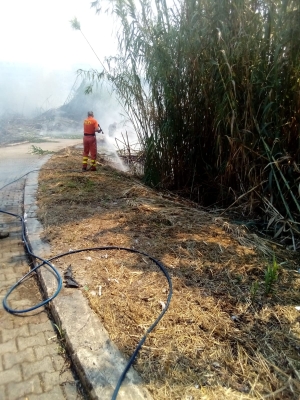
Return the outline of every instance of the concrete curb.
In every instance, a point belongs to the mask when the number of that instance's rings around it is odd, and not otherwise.
[[[50,309],[56,324],[64,333],[67,349],[83,385],[92,399],[110,400],[119,378],[128,362],[110,339],[107,332],[91,309],[80,290],[63,288],[59,294],[50,304]],[[40,236],[44,228],[37,219],[36,213],[37,209],[36,194],[38,186],[38,171],[30,174],[26,181],[24,197],[24,211],[27,215],[26,227],[30,245],[33,253],[44,258],[51,258],[49,245],[41,241]],[[118,394],[118,399],[129,400],[154,400],[148,391],[143,387],[141,378],[134,369],[130,368]],[[45,267],[42,267],[37,271],[45,296],[53,295],[57,287],[57,281],[53,273]],[[60,274],[63,272],[56,267]],[[37,258],[34,264],[38,264]]]

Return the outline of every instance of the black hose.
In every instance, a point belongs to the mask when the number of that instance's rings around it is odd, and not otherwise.
[[[115,250],[126,251],[143,255],[153,261],[159,268],[162,271],[168,282],[169,288],[169,292],[166,304],[162,311],[152,325],[147,330],[145,334],[140,341],[124,369],[118,381],[112,396],[112,400],[116,400],[121,385],[125,378],[128,371],[132,365],[147,337],[162,318],[169,307],[173,291],[171,278],[168,272],[161,262],[144,252],[130,248],[113,246],[106,246],[96,247],[74,250],[57,255],[47,260],[37,256],[32,251],[30,245],[27,239],[26,227],[24,218],[16,214],[10,213],[0,209],[0,212],[19,218],[22,224],[22,238],[26,250],[31,257],[43,261],[33,268],[26,274],[15,284],[10,288],[3,300],[3,306],[6,311],[12,314],[19,314],[28,312],[34,310],[47,304],[58,295],[62,287],[62,279],[56,268],[52,265],[50,261],[72,254],[86,251],[109,250]],[[36,271],[45,264],[49,266],[52,270],[57,279],[57,288],[54,294],[40,303],[30,308],[22,310],[18,310],[10,308],[7,303],[9,295],[31,274]],[[33,170],[1,188],[0,191],[5,187],[17,181],[32,172],[39,171],[37,170]],[[79,172],[77,171],[69,171],[72,172]]]
[[[43,263],[38,265],[33,268],[26,274],[16,283],[11,287],[5,296],[2,301],[4,309],[8,312],[12,314],[20,314],[28,312],[34,310],[43,306],[47,304],[58,295],[62,287],[62,278],[57,270],[49,261],[35,255],[32,251],[27,239],[25,222],[23,217],[19,216],[19,215],[4,211],[0,209],[0,212],[19,218],[22,224],[22,238],[24,245],[25,249],[30,256],[37,259],[41,260]],[[21,310],[13,309],[8,306],[8,298],[13,291],[30,275],[34,273],[38,268],[44,264],[48,265],[52,270],[57,279],[58,285],[56,290],[53,295],[34,306],[26,309]]]

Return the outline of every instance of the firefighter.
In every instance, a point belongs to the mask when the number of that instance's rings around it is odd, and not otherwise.
[[[96,137],[96,132],[103,132],[100,126],[94,116],[93,112],[89,110],[87,118],[84,121],[84,126],[83,149],[83,160],[82,171],[87,171],[88,162],[88,158],[90,154],[90,160],[91,166],[89,170],[92,171],[96,171],[97,144]]]

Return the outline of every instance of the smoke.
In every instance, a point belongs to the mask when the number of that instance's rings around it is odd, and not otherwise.
[[[110,85],[104,83],[94,88],[92,94],[85,94],[85,90],[88,85],[81,77],[77,77],[76,69],[52,70],[37,66],[5,62],[0,62],[0,120],[8,119],[13,121],[16,116],[32,121],[31,132],[33,127],[38,135],[47,136],[67,137],[69,135],[82,135],[83,121],[87,114],[91,110],[105,134],[97,133],[99,151],[112,160],[118,169],[128,170],[118,155],[118,150],[125,150],[129,147],[136,148],[139,144],[133,127],[116,97]],[[4,135],[0,125],[0,137]]]
[[[76,76],[75,72],[71,70],[48,70],[42,67],[35,66],[24,64],[5,62],[0,62],[0,117],[9,114],[18,114],[28,118],[33,117],[52,108],[56,108],[63,104],[67,96],[71,86]]]
[[[116,139],[121,142],[123,136],[130,138],[130,141],[137,141],[137,139],[132,125],[126,115],[125,111],[116,97],[111,87],[108,83],[102,83],[93,89],[93,92],[89,94],[85,94],[85,90],[89,86],[89,82],[78,79],[77,87],[75,85],[69,95],[70,101],[59,109],[60,111],[70,118],[82,122],[87,115],[87,111],[93,111],[95,117],[105,133],[105,137],[111,148],[116,141]]]
[[[116,26],[108,14],[95,15],[95,11],[90,9],[90,2],[79,0],[53,1],[47,5],[37,0],[29,0],[29,2],[19,2],[16,14],[14,2],[4,2],[0,14],[0,30],[2,34],[0,70],[0,145],[5,139],[17,143],[26,139],[28,135],[42,140],[47,136],[67,137],[71,135],[83,135],[83,120],[89,110],[93,111],[105,134],[97,134],[100,149],[105,147],[107,153],[117,155],[117,150],[123,146],[123,137],[128,136],[130,143],[136,143],[137,139],[133,128],[112,91],[111,87],[100,86],[90,95],[85,95],[83,89],[79,95],[76,91],[79,85],[75,85],[78,69],[87,70],[100,68],[98,59],[103,59],[117,53],[117,39],[111,35]],[[78,14],[84,34],[97,54],[97,59],[81,35],[71,29],[70,20]],[[14,14],[14,23],[9,19]]]
[[[129,168],[118,155],[118,151],[122,153],[127,151],[129,146],[133,151],[139,147],[137,138],[133,126],[126,115],[125,111],[120,104],[115,95],[110,85],[106,83],[99,85],[97,89],[88,95],[84,94],[84,90],[88,83],[83,82],[78,90],[74,99],[66,108],[75,110],[79,103],[80,107],[76,110],[78,115],[83,112],[85,113],[83,117],[85,118],[88,110],[93,111],[95,117],[103,130],[104,134],[100,133],[97,134],[98,152],[113,163],[115,167],[123,171],[128,171]]]
[[[130,169],[119,156],[117,151],[126,152],[129,146],[132,150],[137,147],[138,140],[131,123],[126,116],[123,109],[109,89],[102,88],[102,95],[106,96],[106,101],[100,101],[96,103],[94,109],[93,108],[95,118],[97,119],[104,133],[102,136],[101,132],[97,134],[98,148],[98,152],[103,155],[113,163],[115,167],[122,171],[127,171]]]

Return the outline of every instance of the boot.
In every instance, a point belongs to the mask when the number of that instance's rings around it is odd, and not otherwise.
[[[87,171],[88,158],[87,156],[83,156],[82,163],[82,169],[83,173],[85,171]]]
[[[0,231],[0,239],[3,239],[8,237],[9,235],[9,233],[8,232]]]
[[[91,166],[90,171],[96,171],[96,169],[97,171],[96,166]]]

